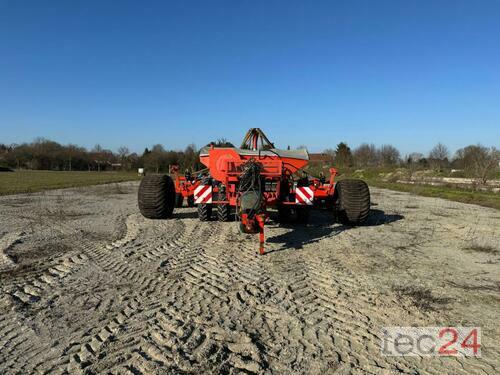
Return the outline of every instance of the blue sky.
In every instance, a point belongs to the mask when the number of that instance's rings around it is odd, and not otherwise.
[[[440,140],[453,150],[475,142],[500,147],[500,2],[460,0],[328,1],[81,1],[0,1],[0,143],[20,143],[41,136],[64,143],[75,143],[90,147],[98,143],[111,150],[124,145],[137,152],[154,143],[162,143],[168,148],[181,148],[192,142],[199,146],[222,136],[238,144],[248,127],[261,127],[279,147],[306,145],[313,151],[319,151],[345,141],[354,147],[363,142],[394,144],[404,153],[415,151],[426,152]]]

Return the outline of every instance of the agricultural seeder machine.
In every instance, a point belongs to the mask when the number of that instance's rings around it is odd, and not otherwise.
[[[200,150],[200,160],[207,168],[204,173],[186,183],[184,191],[180,185],[183,179],[174,173],[175,182],[169,175],[146,175],[141,182],[138,195],[140,212],[146,217],[153,219],[162,219],[171,217],[178,200],[179,192],[185,192],[187,200],[197,204],[198,216],[201,221],[210,221],[214,215],[221,221],[237,220],[242,233],[259,233],[260,253],[264,255],[264,227],[269,218],[269,210],[273,208],[277,210],[279,221],[307,224],[311,208],[322,207],[332,211],[343,225],[359,225],[367,218],[370,208],[370,195],[368,187],[364,181],[356,179],[346,179],[335,182],[336,170],[331,167],[329,182],[319,178],[311,178],[303,171],[309,161],[309,156],[306,150],[280,150],[275,148],[260,129],[254,128],[248,131],[240,148],[208,146]]]

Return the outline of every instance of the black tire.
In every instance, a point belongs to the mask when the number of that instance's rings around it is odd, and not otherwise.
[[[192,195],[188,196],[187,201],[188,207],[193,207],[195,206],[194,197],[195,196]]]
[[[141,214],[145,217],[151,219],[162,219],[170,217],[172,215],[174,208],[176,195],[174,184],[170,176],[165,175],[145,175],[141,181],[138,193],[138,203]]]
[[[198,204],[198,217],[200,221],[207,221],[211,219],[212,213],[212,205],[210,204]]]
[[[177,193],[176,196],[176,201],[175,206],[180,208],[181,206],[182,208],[183,202],[184,199],[182,194]]]
[[[227,204],[219,204],[217,207],[217,216],[218,220],[222,222],[226,222],[230,221],[230,206]]]
[[[370,211],[370,194],[368,186],[364,181],[355,179],[340,180],[335,186],[336,196],[336,210],[337,216],[340,222],[345,225],[357,225],[362,224],[368,216]]]

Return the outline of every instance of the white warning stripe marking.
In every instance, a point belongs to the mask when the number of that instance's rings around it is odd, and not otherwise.
[[[310,205],[314,204],[313,203],[313,201],[314,195],[311,188],[307,187],[298,187],[296,190],[296,203]]]
[[[195,203],[197,204],[208,203],[212,203],[212,190],[211,186],[207,185],[202,185],[204,186],[198,186],[195,190]]]

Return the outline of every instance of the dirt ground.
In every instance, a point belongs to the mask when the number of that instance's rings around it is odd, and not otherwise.
[[[281,227],[271,221],[267,229],[267,255],[259,256],[256,236],[240,234],[235,223],[199,222],[194,208],[179,209],[172,220],[154,221],[140,217],[136,202],[137,182],[0,197],[0,374],[52,373],[250,373],[281,374],[378,373],[495,374],[500,372],[499,326],[500,308],[500,210],[371,188],[373,205],[368,225],[350,229],[335,223],[330,212],[314,212],[308,227]],[[384,357],[380,351],[381,327],[394,326],[480,326],[482,330],[482,358]]]

